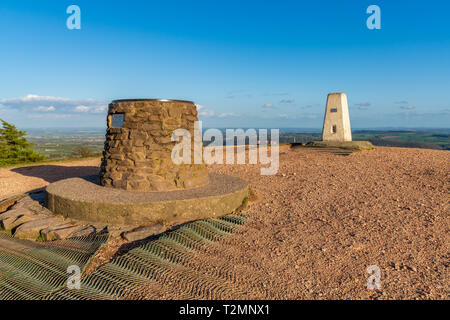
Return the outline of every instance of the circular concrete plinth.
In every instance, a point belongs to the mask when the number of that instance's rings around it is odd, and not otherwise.
[[[141,225],[159,222],[174,222],[219,217],[229,214],[241,205],[243,201],[248,195],[248,184],[244,180],[226,175],[210,174],[210,184],[195,189],[160,192],[139,192],[103,187],[97,184],[95,177],[90,179],[74,178],[63,180],[50,184],[47,188],[47,201],[48,207],[52,212],[76,219],[84,221],[117,225]]]

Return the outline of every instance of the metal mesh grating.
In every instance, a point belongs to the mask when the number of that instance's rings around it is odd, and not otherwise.
[[[103,235],[73,238],[71,239],[45,243],[16,239],[0,231],[0,300],[19,300],[23,299],[28,300],[42,299],[47,295],[64,286],[70,275],[67,272],[67,268],[71,265],[77,265],[82,271],[91,257],[95,254],[102,244],[107,241],[108,235]]]
[[[235,285],[229,281],[228,277],[219,271],[215,274],[204,274],[190,268],[190,260],[195,253],[204,246],[234,232],[236,228],[244,223],[244,216],[231,215],[220,219],[212,219],[193,222],[185,225],[176,230],[164,234],[158,238],[138,247],[102,266],[89,276],[83,279],[79,290],[70,290],[64,287],[46,298],[51,299],[120,299],[128,294],[153,282],[163,287],[168,287],[172,290],[176,290],[185,299],[205,298],[210,299],[219,299],[234,296],[238,293]]]

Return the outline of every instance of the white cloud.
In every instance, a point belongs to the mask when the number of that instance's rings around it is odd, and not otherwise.
[[[40,113],[47,112],[58,113],[62,115],[69,114],[75,114],[81,112],[93,114],[106,113],[107,107],[106,102],[92,99],[75,99],[52,96],[41,96],[34,94],[28,94],[23,97],[13,98],[4,98],[0,99],[0,104],[5,109],[14,111],[15,110],[30,113],[36,112]]]
[[[236,117],[240,116],[239,115],[234,113],[222,113],[218,115],[218,118]]]
[[[93,112],[96,113],[102,113],[107,111],[108,107],[108,105],[100,105],[102,106],[98,106],[93,109]]]
[[[33,102],[65,102],[70,101],[70,99],[58,97],[48,96],[41,96],[33,94],[29,94],[25,96],[17,98],[1,99],[0,98],[0,103],[7,105],[10,104],[28,103]]]
[[[214,117],[219,118],[239,117],[239,115],[235,113],[229,113],[225,112],[223,113],[217,114],[212,110],[205,106],[196,104],[197,109],[199,117],[210,118]]]
[[[34,111],[48,112],[52,112],[56,110],[54,106],[39,106],[35,108],[34,107]]]
[[[108,106],[106,105],[97,106],[93,106],[79,105],[80,106],[76,106],[74,109],[75,112],[80,112],[87,113],[85,112],[96,113],[102,113],[106,111]]]
[[[213,117],[215,116],[215,112],[202,105],[200,105],[196,104],[197,109],[198,113],[199,116],[204,117]]]
[[[200,111],[198,114],[199,116],[206,117],[212,117],[216,114],[215,113],[214,111],[205,109],[205,110]]]
[[[88,112],[90,109],[90,107],[84,105],[81,105],[77,106],[74,108],[75,112]]]

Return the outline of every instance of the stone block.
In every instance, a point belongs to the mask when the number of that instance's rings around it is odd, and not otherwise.
[[[34,213],[28,209],[24,208],[17,208],[14,206],[13,208],[5,212],[0,214],[0,222],[6,219],[13,218],[15,219],[23,215],[31,215]]]
[[[65,224],[67,225],[63,225],[55,227],[51,227],[41,230],[40,233],[44,240],[47,241],[52,241],[56,240],[67,239],[70,235],[76,231],[80,230],[80,226],[69,224]]]
[[[80,227],[70,234],[68,237],[84,237],[96,234],[97,231],[95,227],[91,225],[87,226],[84,226]]]
[[[149,226],[145,226],[137,228],[131,231],[126,232],[122,234],[122,237],[126,240],[131,242],[148,238],[152,236],[160,234],[165,231],[166,231],[166,229],[164,225],[160,223],[157,224]]]
[[[27,222],[28,222],[40,219],[47,218],[47,216],[31,215],[21,215],[21,216],[14,218],[10,218],[3,220],[2,221],[3,228],[6,230],[12,230],[17,227]]]
[[[51,226],[56,226],[62,224],[62,218],[52,217],[47,218],[34,220],[32,221],[26,222],[17,227],[14,233],[14,237],[22,239],[26,239],[35,240],[40,236],[40,231],[47,228]]]

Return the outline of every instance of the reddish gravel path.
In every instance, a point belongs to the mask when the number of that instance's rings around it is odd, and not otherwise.
[[[244,293],[234,298],[288,299],[449,299],[449,229],[450,153],[446,151],[377,147],[376,150],[356,153],[346,157],[303,148],[283,151],[280,157],[280,170],[276,176],[261,176],[258,165],[211,166],[210,171],[228,174],[247,179],[259,199],[243,211],[249,218],[242,232],[208,247],[191,261],[192,267],[204,274],[220,271]],[[33,169],[28,174],[45,178],[28,177],[26,171],[16,172],[0,168],[0,198],[44,186],[47,182],[76,174],[83,175],[95,173],[98,160],[59,164],[58,173],[53,172],[51,168]],[[154,285],[132,295],[136,298],[176,298],[180,295],[168,285],[163,288]],[[366,289],[366,268],[370,265],[378,265],[381,271],[382,290],[374,291]]]
[[[450,162],[450,153],[446,151],[378,147],[376,150],[356,153],[346,157],[305,149],[290,150],[280,156],[280,170],[277,176],[260,176],[258,166],[215,166],[210,170],[246,178],[261,200],[244,211],[249,218],[244,231],[210,246],[191,261],[193,269],[205,274],[219,270],[245,293],[235,298],[281,299],[449,299],[449,209],[448,202]],[[378,265],[381,271],[382,291],[375,291],[366,289],[366,270],[369,265]],[[141,298],[178,298],[177,292],[156,290],[154,286],[134,296]]]

